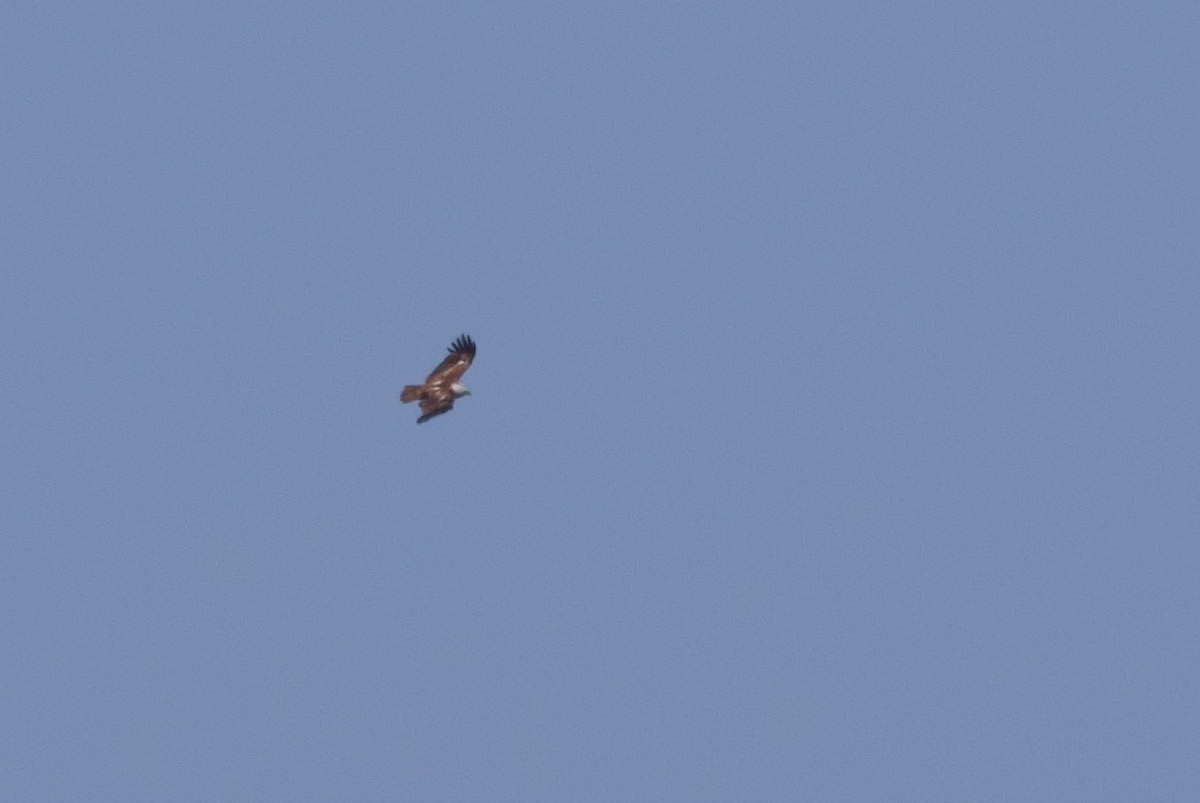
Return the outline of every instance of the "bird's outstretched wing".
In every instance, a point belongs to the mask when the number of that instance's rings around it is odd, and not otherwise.
[[[461,377],[470,366],[476,354],[476,345],[469,335],[460,335],[447,350],[451,353],[433,370],[426,380],[425,384],[428,389],[437,386],[447,387],[458,382]]]

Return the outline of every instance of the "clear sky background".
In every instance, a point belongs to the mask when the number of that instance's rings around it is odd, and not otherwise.
[[[0,494],[0,798],[151,800],[1184,800],[1200,796],[1200,315],[1200,10],[1192,3],[441,3],[10,3],[0,13]],[[418,427],[398,388],[422,380],[461,331],[480,345],[455,411]]]

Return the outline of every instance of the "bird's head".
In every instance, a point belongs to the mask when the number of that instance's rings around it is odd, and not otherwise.
[[[472,394],[468,389],[457,383],[451,385],[450,389],[455,398],[459,398],[470,395]]]

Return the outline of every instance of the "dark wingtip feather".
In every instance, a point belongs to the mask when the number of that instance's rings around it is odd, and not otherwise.
[[[453,405],[448,405],[424,414],[419,417],[416,422],[418,424],[422,424],[433,418],[446,413],[453,409]]]
[[[461,334],[452,344],[447,350],[451,353],[469,353],[473,359],[476,352],[476,345],[469,335]]]

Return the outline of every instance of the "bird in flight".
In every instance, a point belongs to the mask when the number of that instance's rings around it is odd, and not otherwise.
[[[457,338],[448,349],[450,353],[430,374],[422,385],[408,385],[401,390],[400,399],[402,403],[418,401],[422,414],[417,420],[418,424],[423,423],[436,416],[450,411],[456,399],[470,394],[469,390],[459,384],[459,380],[472,363],[476,353],[476,345],[470,336],[464,334]]]

